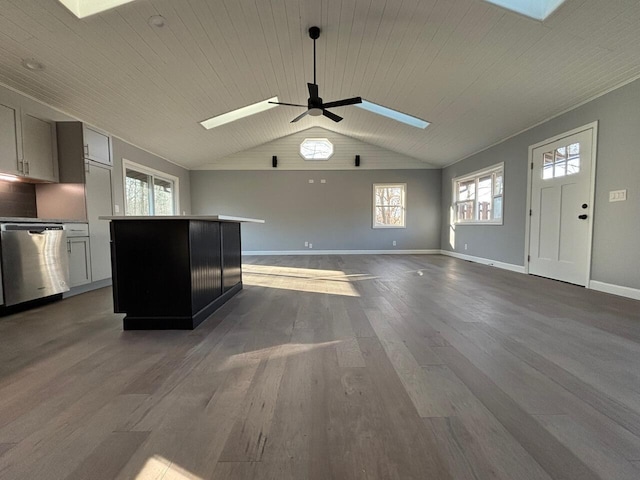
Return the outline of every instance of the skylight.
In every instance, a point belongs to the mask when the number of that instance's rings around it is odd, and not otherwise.
[[[430,123],[424,120],[391,109],[365,100],[360,103],[355,105],[355,106],[392,119],[418,128],[425,129]]]
[[[67,9],[77,17],[81,19],[122,5],[133,1],[135,0],[59,0]]]
[[[540,21],[544,20],[560,6],[566,0],[484,0],[488,2],[510,10]]]
[[[278,102],[278,97],[273,97],[266,100],[214,117],[208,119],[199,123],[206,129],[210,129],[259,113],[275,107],[278,106],[268,102]]]

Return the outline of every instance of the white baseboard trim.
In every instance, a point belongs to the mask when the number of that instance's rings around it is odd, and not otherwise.
[[[63,298],[68,298],[80,294],[87,293],[87,292],[112,285],[112,278],[108,278],[103,280],[102,280],[78,286],[70,288],[70,291],[63,293]]]
[[[370,255],[374,254],[409,255],[425,255],[440,254],[440,250],[435,249],[429,250],[427,249],[423,250],[419,249],[415,250],[317,250],[307,249],[309,250],[286,251],[243,251],[242,254],[248,256],[273,256],[284,255],[295,256],[318,255]]]
[[[495,267],[523,274],[527,272],[525,272],[525,267],[523,266],[516,265],[497,261],[480,257],[477,257],[446,250],[442,250],[439,252],[443,255],[448,256],[481,264]]]
[[[637,300],[640,300],[640,289],[636,289],[628,287],[616,285],[598,281],[591,280],[589,283],[589,288],[598,291],[616,295],[626,297]]]

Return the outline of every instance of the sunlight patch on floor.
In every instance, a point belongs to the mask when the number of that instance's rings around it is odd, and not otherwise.
[[[247,285],[314,293],[320,293],[356,297],[360,296],[352,284],[358,281],[370,280],[378,277],[372,275],[359,273],[347,274],[338,270],[325,270],[288,267],[281,267],[262,265],[243,265],[243,283]]]
[[[135,478],[135,480],[204,480],[203,478],[193,474],[181,468],[165,458],[155,454],[153,457],[149,458],[140,472]]]
[[[340,340],[303,344],[297,343],[284,344],[257,350],[232,355],[223,362],[220,366],[219,371],[224,371],[251,366],[260,361],[266,359],[270,360],[289,357],[306,353],[314,350],[336,345],[343,341]]]

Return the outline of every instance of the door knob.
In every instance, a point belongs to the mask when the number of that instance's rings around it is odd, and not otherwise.
[[[589,206],[585,203],[583,203],[582,206],[583,209],[587,209],[588,207]]]
[[[584,220],[588,218],[589,217],[585,214],[582,214],[578,216],[579,219]]]

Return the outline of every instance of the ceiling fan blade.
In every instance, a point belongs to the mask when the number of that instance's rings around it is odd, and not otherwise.
[[[298,107],[302,107],[307,108],[307,105],[294,104],[290,103],[278,102],[269,102],[267,103],[278,105],[291,106]]]
[[[343,118],[333,113],[323,109],[323,110],[322,114],[335,122],[339,122],[344,119]]]
[[[362,98],[360,97],[352,97],[354,98],[345,99],[326,103],[322,106],[325,108],[328,108],[344,106],[352,105],[362,103]]]
[[[304,117],[308,114],[308,110],[307,110],[300,115],[293,119],[290,123],[294,123],[298,121]]]
[[[308,83],[308,87],[310,98],[315,98],[319,97],[318,90],[318,84]]]

